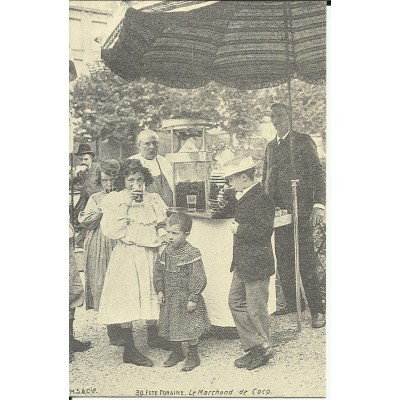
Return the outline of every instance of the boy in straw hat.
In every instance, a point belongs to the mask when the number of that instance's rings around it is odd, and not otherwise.
[[[272,353],[270,334],[268,308],[268,291],[270,278],[275,272],[275,265],[271,241],[274,221],[274,207],[271,199],[262,189],[261,184],[254,180],[256,164],[251,157],[246,157],[228,161],[224,166],[224,174],[236,192],[236,203],[232,231],[234,235],[233,254],[231,269],[233,276],[229,296],[229,306],[238,331],[242,347],[246,354],[235,360],[234,365],[239,368],[254,369],[266,364]]]

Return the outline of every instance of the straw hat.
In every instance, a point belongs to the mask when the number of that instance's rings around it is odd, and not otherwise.
[[[258,165],[260,163],[255,163],[251,156],[247,156],[249,157],[245,157],[234,159],[229,161],[223,165],[223,173],[225,177],[228,177],[247,170],[252,168]]]

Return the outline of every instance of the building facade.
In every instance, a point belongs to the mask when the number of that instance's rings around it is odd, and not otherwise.
[[[87,73],[93,65],[101,59],[101,40],[106,34],[113,17],[114,13],[120,4],[120,1],[90,1],[69,1],[69,26],[70,48],[70,59],[74,62],[78,75]]]

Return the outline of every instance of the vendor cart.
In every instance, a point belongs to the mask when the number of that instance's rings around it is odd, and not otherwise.
[[[232,275],[230,271],[233,247],[233,236],[230,228],[233,216],[228,213],[224,214],[213,206],[220,185],[223,185],[224,179],[220,172],[212,170],[212,153],[207,151],[207,130],[210,126],[207,121],[193,120],[166,120],[161,124],[166,134],[170,134],[171,152],[166,154],[166,159],[171,163],[173,170],[173,206],[169,208],[170,213],[183,211],[191,215],[193,219],[193,225],[188,241],[201,251],[208,282],[203,294],[212,325],[220,327],[231,327],[235,326],[228,304],[228,298]],[[269,297],[269,313],[273,313],[276,309],[275,275],[270,278]],[[275,217],[275,227],[291,224],[291,214]]]

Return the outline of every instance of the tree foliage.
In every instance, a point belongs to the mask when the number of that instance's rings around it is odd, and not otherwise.
[[[160,128],[162,119],[179,118],[187,118],[206,119],[216,126],[220,126],[233,137],[238,138],[240,143],[247,143],[249,137],[256,136],[261,122],[265,121],[270,105],[275,102],[289,103],[287,85],[258,90],[243,90],[222,86],[212,82],[203,87],[195,89],[174,89],[142,79],[134,82],[126,82],[101,64],[97,68],[93,69],[89,75],[81,76],[77,79],[71,98],[71,109],[75,124],[75,138],[81,142],[83,133],[94,138],[111,138],[117,142],[132,141],[137,133],[145,126],[155,129]],[[310,85],[294,79],[292,85],[293,122],[294,128],[307,133],[325,135],[325,87]]]

